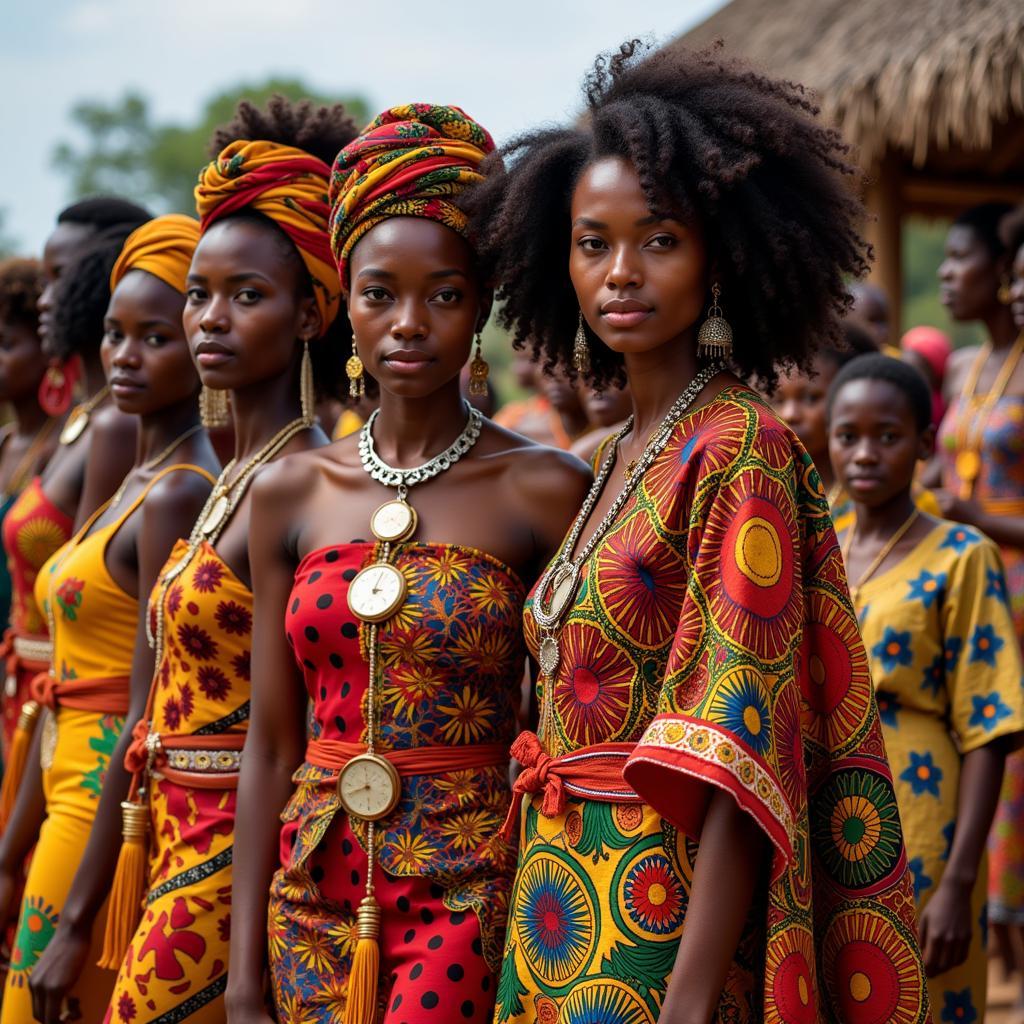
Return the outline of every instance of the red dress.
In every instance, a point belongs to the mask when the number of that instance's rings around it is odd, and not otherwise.
[[[510,804],[507,765],[404,776],[398,808],[378,825],[376,897],[383,910],[378,1020],[491,1021],[504,935],[515,852],[497,836]],[[483,552],[451,545],[413,543],[400,546],[394,561],[409,581],[409,596],[397,615],[379,628],[381,750],[509,745],[514,737],[525,655],[519,626],[525,590],[513,572]],[[355,914],[366,883],[365,827],[341,812],[332,772],[307,761],[295,775],[296,791],[284,813],[280,841],[281,866],[273,881],[269,920],[269,951],[279,1020],[332,1023],[343,1016],[354,942]],[[355,541],[314,551],[298,566],[286,620],[287,636],[302,669],[312,705],[311,738],[366,742],[364,706],[369,680],[363,632],[346,604],[348,584],[362,566],[374,560],[374,545]]]

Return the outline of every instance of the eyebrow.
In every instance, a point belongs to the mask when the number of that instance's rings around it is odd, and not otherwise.
[[[226,280],[230,283],[237,283],[251,279],[257,279],[269,284],[272,282],[270,278],[258,271],[253,270],[251,271],[245,271],[228,276]],[[191,283],[204,283],[208,280],[206,276],[195,273],[188,273],[186,280]]]
[[[176,325],[172,321],[161,318],[156,318],[140,322],[138,326],[141,329],[163,326],[172,328]],[[114,324],[120,326],[121,322],[120,318],[108,316],[104,318],[104,324]]]
[[[359,271],[356,277],[358,279],[366,277],[374,277],[387,279],[391,280],[395,279],[397,275],[382,268],[368,267]],[[468,280],[468,275],[463,271],[457,268],[447,268],[432,272],[427,276],[431,279],[436,279],[454,276],[458,276]]]
[[[590,218],[580,216],[574,222],[575,225],[597,229],[606,229],[609,225],[603,222]],[[674,218],[659,216],[661,215],[653,214],[647,217],[642,218],[634,222],[634,226],[639,227],[646,226],[668,220],[673,220]]]

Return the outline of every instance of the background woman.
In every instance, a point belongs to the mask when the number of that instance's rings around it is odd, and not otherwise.
[[[496,836],[509,804],[507,768],[524,665],[520,618],[526,588],[559,540],[589,478],[582,464],[484,421],[462,398],[459,377],[491,308],[456,200],[479,176],[477,167],[493,144],[485,131],[458,108],[413,104],[385,111],[339,155],[332,177],[333,244],[350,313],[357,356],[380,386],[380,408],[356,437],[284,461],[256,484],[250,545],[257,591],[252,722],[241,786],[229,1018],[233,1023],[269,1020],[262,1003],[267,893],[271,892],[269,954],[278,1021],[285,1022],[444,1020],[491,1021],[513,865],[512,850]],[[373,825],[366,820],[360,777],[367,748],[380,752],[398,772],[395,804]],[[374,605],[382,591],[376,577],[405,581],[395,607],[360,618],[360,592]],[[486,370],[478,347],[471,365],[478,380]],[[306,703],[312,702],[311,742],[307,744]]]
[[[198,385],[180,322],[184,277],[198,234],[198,224],[186,217],[158,217],[135,231],[127,240],[110,278],[112,292],[102,346],[113,398],[123,414],[139,417],[137,460],[114,495],[90,516],[69,543],[47,561],[36,582],[36,596],[50,624],[55,649],[49,676],[33,683],[33,695],[47,708],[39,742],[46,815],[29,869],[0,1020],[13,1023],[35,1018],[48,1024],[77,1014],[81,1020],[100,1020],[115,976],[94,966],[102,936],[102,907],[85,921],[64,922],[65,900],[93,820],[109,762],[128,708],[129,680],[133,670],[151,671],[151,656],[145,638],[145,611],[138,594],[147,593],[178,532],[194,517],[209,491],[216,460],[198,421]],[[75,925],[93,956],[73,987],[53,1000],[27,986],[59,923]],[[5,864],[29,852],[17,820],[31,789],[27,784],[20,790],[12,824],[0,844]]]
[[[556,559],[538,584],[526,617],[528,642],[541,661],[539,735],[523,734],[512,752],[526,766],[515,786],[524,796],[519,860],[498,1003],[498,1021],[626,1019],[698,1022],[771,1020],[928,1021],[927,990],[915,937],[910,879],[868,674],[823,490],[798,440],[718,359],[726,353],[740,378],[774,379],[778,363],[808,365],[816,343],[836,344],[846,296],[844,276],[864,270],[856,204],[834,170],[843,165],[840,140],[813,121],[801,92],[707,53],[641,53],[630,43],[597,65],[587,84],[588,114],[573,127],[534,132],[511,146],[507,173],[487,177],[477,197],[483,249],[502,287],[503,314],[519,341],[531,337],[545,358],[576,363],[596,385],[626,373],[633,398],[634,418],[599,454],[596,484]]]
[[[912,871],[922,947],[934,1014],[944,1020],[978,1020],[986,1006],[985,908],[987,889],[985,844],[996,807],[1006,754],[1020,744],[1024,721],[1022,668],[997,547],[975,529],[920,513],[910,495],[917,462],[932,456],[931,396],[924,379],[910,366],[882,355],[854,360],[838,373],[829,398],[831,458],[838,477],[854,502],[855,520],[840,539],[874,683]]]
[[[185,524],[150,597],[156,669],[139,687],[130,715],[142,717],[116,754],[134,776],[127,821],[147,823],[123,845],[111,897],[124,911],[110,918],[102,963],[119,970],[106,1020],[223,1022],[231,918],[235,800],[240,754],[248,727],[253,605],[249,557],[250,485],[260,468],[281,455],[328,443],[314,419],[313,362],[324,368],[323,380],[337,380],[348,340],[327,231],[327,160],[354,135],[354,127],[341,106],[326,108],[272,98],[265,112],[241,103],[234,120],[213,136],[217,156],[201,173],[196,195],[203,230],[188,277],[184,325],[205,389],[230,395],[236,449],[194,525]],[[83,920],[102,903],[114,869],[117,829],[113,823],[93,832],[89,857],[76,880],[74,898]],[[125,778],[113,789],[114,772],[105,797],[113,811],[125,792]],[[71,946],[64,953],[77,965]]]
[[[999,544],[1019,643],[1024,635],[1024,465],[1018,441],[1024,414],[1024,333],[1014,324],[1005,287],[1011,258],[998,232],[999,222],[1011,209],[1003,204],[986,204],[967,211],[954,222],[947,236],[945,257],[938,271],[942,301],[957,322],[981,321],[988,339],[983,345],[956,350],[949,360],[945,380],[946,414],[939,432],[936,466],[941,472],[940,504],[945,517],[977,527]],[[1024,832],[1024,754],[1009,757],[990,847],[989,917],[996,946],[1005,965],[1024,974]]]

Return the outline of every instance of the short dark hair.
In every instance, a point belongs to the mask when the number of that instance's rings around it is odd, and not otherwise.
[[[918,432],[922,432],[932,424],[932,397],[930,388],[920,371],[906,362],[878,353],[857,356],[841,368],[832,383],[827,400],[827,408],[830,419],[834,403],[840,390],[848,383],[859,380],[875,380],[889,383],[904,394],[913,415]]]
[[[1000,223],[1014,209],[1008,202],[991,202],[977,205],[966,210],[954,219],[953,226],[966,227],[971,231],[988,252],[992,259],[997,260],[1006,253],[1007,247],[1000,234]]]
[[[1015,259],[1018,252],[1024,245],[1024,203],[1005,215],[999,223],[999,236],[1011,259]]]
[[[568,273],[566,251],[572,194],[584,168],[597,159],[622,156],[635,168],[650,208],[699,222],[721,287],[721,305],[734,334],[733,366],[744,378],[758,377],[773,387],[778,365],[794,364],[806,369],[819,345],[839,342],[842,316],[850,302],[846,280],[866,272],[866,246],[857,230],[864,211],[841,175],[854,173],[839,133],[814,121],[817,110],[799,86],[768,77],[715,51],[662,50],[650,56],[637,40],[625,43],[613,55],[599,57],[585,84],[587,112],[577,125],[533,130],[513,141],[484,165],[485,181],[465,196],[485,274],[497,285],[501,320],[512,330],[516,346],[529,344],[546,366],[570,365],[579,307]],[[591,383],[599,387],[622,376],[622,359],[585,330],[591,343]]]
[[[152,214],[141,206],[118,197],[101,195],[84,199],[74,203],[65,208],[58,214],[57,224],[69,223],[87,226],[99,231],[117,226],[128,225],[129,231],[152,219]]]

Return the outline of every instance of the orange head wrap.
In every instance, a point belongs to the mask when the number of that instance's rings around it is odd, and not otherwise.
[[[467,216],[453,201],[471,185],[482,180],[478,167],[495,146],[488,132],[458,107],[423,104],[408,104],[389,109],[378,116],[361,135],[341,151],[332,169],[330,190],[331,212],[331,245],[342,281],[346,281],[351,251],[360,238],[382,220],[398,215],[431,218],[467,236]]]
[[[331,255],[328,233],[328,214],[327,181],[330,171],[325,163],[300,149],[268,141],[238,141],[230,143],[201,173],[194,193],[203,232],[218,219],[248,207],[268,217],[284,231],[295,245],[312,280],[314,296],[321,316],[321,333],[325,333],[339,311],[340,293],[338,277]]]
[[[147,271],[183,295],[186,288],[186,279],[200,234],[200,224],[193,218],[178,214],[168,214],[146,222],[129,235],[111,272],[110,287],[111,293],[130,270]]]

